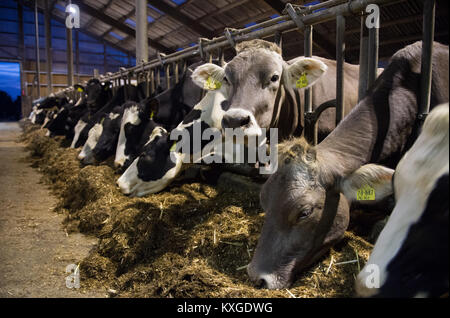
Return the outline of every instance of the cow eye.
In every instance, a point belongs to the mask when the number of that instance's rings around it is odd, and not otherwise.
[[[229,84],[229,82],[226,76],[223,78],[223,83],[227,84],[228,86]]]
[[[273,75],[271,78],[271,82],[277,82],[279,79],[279,75]]]
[[[313,211],[313,208],[305,208],[301,210],[300,211],[297,216],[297,222],[301,222],[300,221],[305,219],[311,215]]]

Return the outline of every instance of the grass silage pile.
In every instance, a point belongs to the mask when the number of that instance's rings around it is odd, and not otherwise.
[[[69,149],[67,143],[62,137],[50,138],[45,136],[45,131],[26,124],[22,139],[28,146],[30,163],[43,173],[45,182],[49,184],[59,199],[59,204],[54,210],[65,215],[64,227],[68,233],[77,231],[98,237],[98,245],[80,265],[81,288],[91,287],[115,290],[118,297],[341,297],[352,297],[355,276],[367,260],[372,246],[360,237],[348,231],[341,243],[336,246],[316,264],[303,273],[289,290],[267,290],[254,288],[247,275],[245,266],[250,262],[263,224],[264,215],[259,203],[259,193],[241,191],[198,182],[192,183],[176,183],[165,191],[142,198],[130,198],[121,194],[115,183],[119,175],[115,174],[110,164],[83,167],[77,159],[77,150]],[[351,263],[339,264],[347,261]]]

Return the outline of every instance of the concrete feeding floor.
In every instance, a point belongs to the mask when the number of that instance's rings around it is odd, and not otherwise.
[[[87,290],[81,285],[80,289],[70,289],[66,287],[66,277],[71,274],[64,272],[69,264],[78,264],[89,252],[93,246],[97,243],[97,239],[80,234],[73,234],[67,235],[62,225],[63,216],[53,212],[53,208],[57,203],[57,199],[53,196],[45,185],[40,182],[41,176],[36,169],[31,168],[25,159],[27,155],[24,144],[17,142],[21,129],[17,123],[0,123],[0,297],[107,297],[106,290]]]

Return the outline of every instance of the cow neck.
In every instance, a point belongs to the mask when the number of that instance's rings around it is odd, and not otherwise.
[[[372,154],[372,151],[377,138],[377,119],[372,104],[371,98],[369,95],[359,103],[355,108],[320,144],[316,146],[317,158],[320,164],[322,175],[326,180],[322,180],[326,184],[336,181],[336,179],[347,175],[369,161]]]

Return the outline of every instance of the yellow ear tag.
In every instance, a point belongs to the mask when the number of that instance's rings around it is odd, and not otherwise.
[[[209,90],[215,90],[220,89],[222,84],[218,81],[214,79],[211,77],[209,77],[207,81],[206,81],[204,85],[204,89]]]
[[[170,149],[170,152],[174,152],[176,149],[176,142],[174,142]]]
[[[77,90],[79,92],[83,92],[83,89],[80,87],[78,87]]]
[[[153,110],[150,115],[150,119],[154,119],[153,118],[155,114],[155,113]]]
[[[375,189],[369,186],[370,185],[366,185],[361,188],[357,190],[357,200],[360,201],[371,201],[375,200]]]
[[[303,72],[298,80],[297,79],[296,86],[298,88],[303,88],[308,86],[308,80],[305,72]]]

